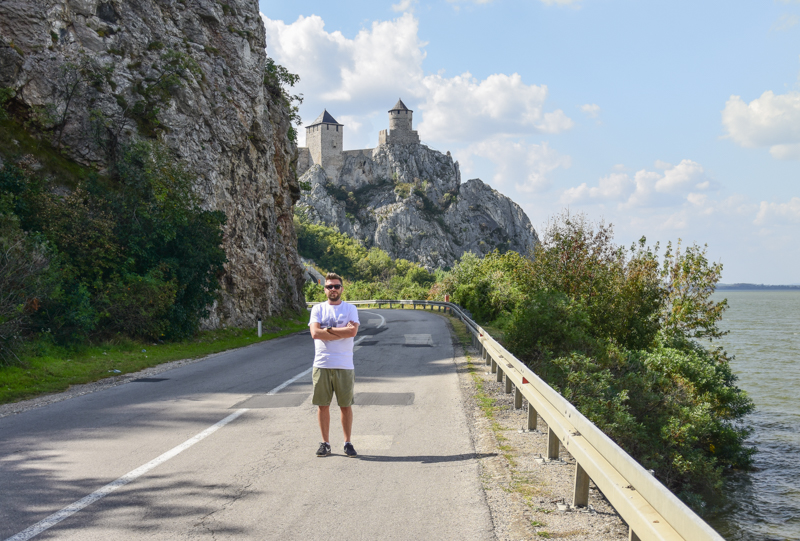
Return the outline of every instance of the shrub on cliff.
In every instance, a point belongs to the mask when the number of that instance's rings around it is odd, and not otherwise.
[[[6,195],[0,195],[0,366],[18,361],[15,351],[22,341],[23,333],[29,330],[30,315],[38,309],[42,299],[48,295],[52,287],[51,256],[45,243],[40,239],[25,233],[19,226],[18,219],[8,211],[7,206],[11,198]]]
[[[298,239],[298,251],[301,256],[311,259],[322,269],[340,274],[345,280],[346,286],[345,298],[349,300],[393,299],[419,299],[426,298],[431,285],[435,282],[435,277],[424,268],[417,264],[403,259],[394,260],[384,251],[376,247],[367,249],[357,241],[334,229],[323,225],[311,223],[296,215],[294,223]],[[325,297],[321,287],[312,284],[305,286],[306,301],[324,301]]]
[[[223,213],[201,210],[191,188],[192,174],[159,143],[140,141],[119,148],[107,179],[91,174],[72,190],[57,189],[55,182],[38,174],[22,161],[19,166],[7,161],[0,171],[0,189],[5,195],[4,209],[18,220],[22,229],[48,241],[55,262],[56,284],[47,295],[40,298],[36,310],[29,315],[38,328],[49,328],[58,341],[80,341],[90,337],[116,334],[142,338],[182,337],[194,334],[219,288],[218,277],[226,260],[222,245]]]
[[[531,260],[516,255],[493,253],[481,259],[468,254],[437,285],[437,296],[449,293],[454,301],[468,308],[479,321],[503,328],[505,345],[645,467],[653,470],[659,479],[697,509],[721,493],[723,472],[750,466],[753,450],[743,444],[748,431],[739,421],[754,407],[746,393],[738,389],[725,352],[712,341],[725,334],[717,327],[726,305],[709,299],[720,276],[721,265],[707,262],[704,250],[694,245],[685,250],[669,245],[660,265],[657,250],[647,247],[644,239],[627,250],[614,244],[612,227],[588,222],[585,218],[562,215],[551,224]]]

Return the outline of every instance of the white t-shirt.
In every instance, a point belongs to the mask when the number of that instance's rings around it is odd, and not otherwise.
[[[336,369],[354,369],[353,358],[354,337],[335,340],[323,340],[315,339],[315,356],[313,366],[321,368]],[[345,327],[349,321],[360,323],[356,306],[343,302],[334,306],[325,301],[312,307],[309,325],[314,322],[319,323],[321,328],[332,327]]]

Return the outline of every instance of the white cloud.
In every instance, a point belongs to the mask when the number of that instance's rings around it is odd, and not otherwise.
[[[591,118],[597,118],[598,114],[599,114],[600,108],[597,104],[585,104],[580,107],[581,111]]]
[[[573,188],[566,190],[562,195],[561,199],[563,203],[587,202],[592,200],[611,201],[622,201],[628,198],[635,188],[635,184],[627,173],[613,173],[600,179],[596,187],[590,187],[585,183]]]
[[[471,173],[474,157],[483,158],[495,164],[495,173],[490,182],[495,187],[513,185],[519,192],[540,193],[550,188],[549,173],[559,168],[570,168],[571,158],[560,154],[546,143],[538,144],[530,144],[523,141],[514,141],[505,137],[498,136],[469,145],[466,149],[454,153],[459,160],[466,174]]]
[[[449,3],[458,5],[459,4],[469,3],[470,4],[487,4],[492,2],[495,0],[447,0]]]
[[[481,81],[467,73],[451,78],[433,75],[424,78],[423,83],[427,91],[424,102],[419,106],[425,117],[419,125],[419,130],[423,137],[447,141],[473,141],[497,134],[522,134],[527,132],[556,133],[570,129],[575,123],[560,110],[545,113],[544,106],[547,96],[547,86],[525,85],[519,75],[494,74]]]
[[[396,12],[400,12],[413,11],[413,6],[416,2],[416,0],[401,0],[396,4],[392,4],[391,9]]]
[[[399,96],[415,113],[415,126],[423,140],[440,143],[475,143],[497,136],[520,136],[558,133],[570,129],[575,123],[561,110],[547,110],[548,88],[544,85],[526,84],[519,74],[494,74],[480,80],[469,73],[448,77],[441,73],[425,75],[423,68],[425,43],[418,38],[418,20],[408,11],[393,20],[375,22],[350,39],[337,32],[327,32],[320,16],[300,17],[292,24],[272,20],[262,14],[267,34],[268,54],[301,78],[295,90],[304,94],[305,100],[299,111],[305,120],[314,119],[325,107],[336,118],[347,116],[364,126],[371,126],[373,119],[379,128],[384,127],[387,111]],[[374,144],[378,134],[368,134],[345,124],[345,149]],[[413,4],[401,0],[396,6],[407,7]],[[304,144],[304,133],[300,133],[300,144]]]
[[[543,4],[548,5],[562,5],[566,6],[571,5],[575,5],[579,4],[580,0],[540,0]],[[459,4],[487,4],[492,2],[495,0],[447,0],[450,4],[455,4],[457,9]]]
[[[800,22],[800,18],[798,15],[790,14],[782,14],[778,19],[772,26],[769,31],[785,31],[791,28],[796,25]]]
[[[770,149],[770,154],[775,158],[785,160],[796,159],[800,160],[800,143],[795,144],[787,144],[773,145]]]
[[[670,169],[674,166],[673,165],[667,162],[661,160],[657,160],[653,163],[657,169],[661,169],[663,170]]]
[[[714,183],[706,177],[703,167],[692,160],[683,160],[676,166],[658,160],[655,167],[665,170],[663,174],[655,171],[639,170],[632,177],[618,166],[614,166],[617,171],[599,179],[598,184],[590,187],[587,183],[565,190],[561,196],[561,202],[568,204],[575,203],[616,204],[618,209],[645,207],[670,206],[685,200],[695,204],[703,200],[700,192],[706,191],[713,187]]]
[[[577,6],[581,0],[539,0],[546,5],[556,5],[567,6],[572,5]]]
[[[708,186],[708,181],[703,179],[703,168],[697,163],[690,160],[683,160],[680,164],[665,171],[664,176],[657,181],[655,185],[656,191],[662,193],[680,193],[692,188],[701,189]]]
[[[758,212],[753,223],[760,226],[769,225],[796,224],[800,223],[800,197],[794,197],[786,203],[770,203],[763,201],[760,203]]]
[[[362,108],[367,110],[385,106],[386,97],[401,93],[407,96],[421,94],[422,62],[425,58],[424,43],[417,37],[418,22],[409,12],[392,21],[374,22],[370,29],[363,29],[352,39],[345,38],[339,31],[329,33],[324,28],[324,21],[318,16],[300,17],[292,24],[271,20],[262,14],[267,34],[267,53],[291,71],[302,76],[298,87],[313,101],[327,103],[330,110],[335,102],[358,102]]]
[[[731,96],[722,112],[722,122],[728,132],[727,136],[740,145],[747,148],[769,147],[773,157],[781,159],[800,159],[800,92],[794,91],[781,95],[776,95],[771,91],[766,91],[758,98],[747,104],[738,96]]]

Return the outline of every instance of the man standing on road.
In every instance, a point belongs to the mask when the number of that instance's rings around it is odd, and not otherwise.
[[[353,358],[354,338],[357,334],[359,323],[358,311],[355,306],[342,301],[343,285],[341,277],[334,273],[327,273],[325,281],[325,291],[328,301],[316,305],[312,308],[309,325],[315,344],[315,356],[313,364],[313,404],[318,406],[318,420],[323,440],[316,454],[319,458],[331,454],[329,435],[330,415],[330,404],[334,393],[341,411],[341,420],[345,439],[344,452],[349,457],[358,456],[350,440],[353,418],[352,408],[354,393],[354,369]]]

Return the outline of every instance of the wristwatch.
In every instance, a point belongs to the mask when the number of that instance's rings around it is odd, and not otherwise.
[[[332,326],[328,325],[330,326],[327,326],[325,330],[327,331],[325,332],[330,332],[332,328]]]

